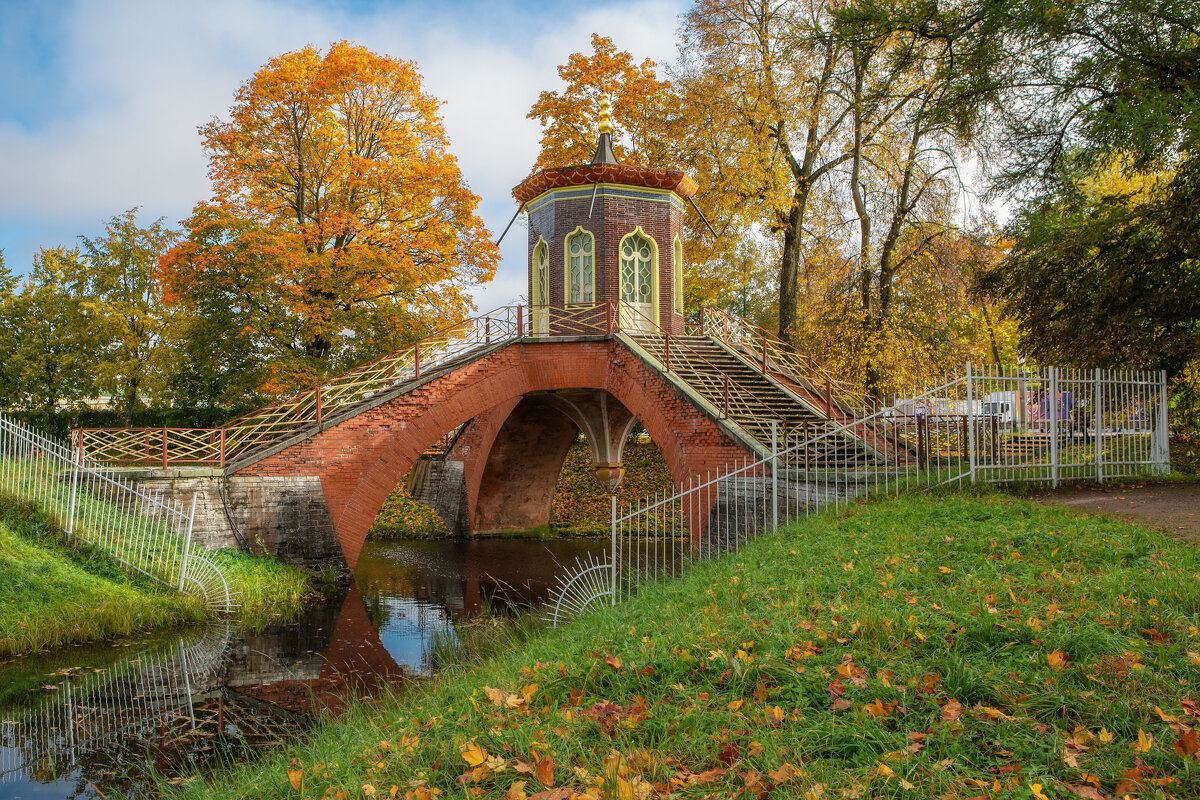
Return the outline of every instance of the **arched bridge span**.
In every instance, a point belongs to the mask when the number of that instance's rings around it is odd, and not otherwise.
[[[521,474],[504,474],[506,465],[490,458],[502,430],[522,411],[524,424],[533,424],[548,406],[588,432],[598,466],[619,464],[620,445],[633,417],[640,421],[661,449],[674,482],[723,467],[746,454],[750,446],[731,425],[701,409],[680,385],[640,357],[617,336],[589,340],[513,342],[466,362],[429,374],[420,382],[380,394],[355,409],[301,433],[257,455],[250,463],[232,464],[230,472],[239,477],[318,477],[331,523],[349,568],[354,568],[367,531],[388,495],[421,455],[449,431],[478,418],[497,433],[482,432],[479,446],[487,452],[473,454],[475,503],[497,493],[486,481],[522,481]],[[544,424],[546,444],[527,439],[525,447],[553,451],[562,445],[564,426]],[[495,454],[512,460],[518,453]],[[520,469],[519,457],[511,468]]]

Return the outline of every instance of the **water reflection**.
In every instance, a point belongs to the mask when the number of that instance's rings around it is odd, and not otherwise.
[[[48,656],[16,659],[0,666],[0,798],[78,798],[149,795],[155,773],[178,779],[204,772],[276,744],[308,727],[315,716],[340,709],[349,696],[405,682],[431,671],[430,640],[436,631],[452,636],[452,622],[486,610],[495,612],[537,605],[544,600],[562,565],[604,545],[597,541],[540,543],[525,540],[369,543],[360,558],[354,585],[344,595],[313,604],[301,621],[251,633],[226,623],[180,635],[59,651]]]
[[[373,659],[366,670],[356,656],[365,649],[382,652],[356,590],[330,603],[316,604],[301,624],[271,626],[258,633],[243,632],[227,622],[170,639],[144,642],[135,647],[79,648],[44,659],[18,659],[0,668],[6,702],[0,708],[0,798],[146,796],[154,773],[183,777],[206,771],[272,745],[308,726],[316,711],[338,707],[352,691],[375,688],[381,681],[402,680],[405,674],[393,661]]]

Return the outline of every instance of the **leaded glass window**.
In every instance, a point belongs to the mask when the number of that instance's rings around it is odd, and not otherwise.
[[[620,259],[621,299],[628,302],[652,303],[653,251],[650,241],[639,233],[632,233],[621,242]]]
[[[568,237],[567,242],[568,272],[568,303],[592,303],[594,299],[594,237],[586,231],[579,230]]]
[[[533,300],[534,305],[546,305],[549,295],[549,267],[548,248],[543,242],[535,252],[535,296]]]
[[[682,243],[679,237],[676,237],[674,241],[673,254],[674,296],[675,313],[684,314],[683,269],[683,260]]]

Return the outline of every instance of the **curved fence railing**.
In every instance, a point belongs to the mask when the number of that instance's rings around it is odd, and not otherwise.
[[[237,608],[237,597],[221,567],[205,549],[191,540],[196,500],[186,507],[161,492],[143,489],[98,464],[85,460],[73,449],[42,434],[0,412],[0,491],[35,503],[57,520],[67,535],[103,549],[132,572],[139,573],[176,590],[202,598],[208,608],[228,613]]]
[[[693,562],[736,550],[755,536],[817,511],[867,499],[949,484],[1029,482],[1056,485],[1063,481],[1097,481],[1170,472],[1165,373],[1108,370],[984,368],[968,365],[962,375],[862,416],[828,422],[774,441],[769,456],[744,461],[717,472],[692,476],[680,486],[620,507],[613,497],[608,579],[588,584],[594,593],[607,594],[614,603],[636,591],[640,583],[677,576]],[[572,588],[571,607],[588,608],[597,598],[579,597],[574,573],[561,579],[559,595]]]

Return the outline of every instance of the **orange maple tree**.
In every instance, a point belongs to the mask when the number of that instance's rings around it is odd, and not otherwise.
[[[476,210],[479,199],[468,190],[449,147],[435,98],[423,91],[416,63],[373,53],[343,40],[323,52],[311,46],[273,58],[239,89],[228,120],[216,119],[201,127],[215,197],[198,205],[185,225],[189,235],[162,259],[159,272],[169,300],[198,309],[220,307],[239,337],[249,337],[266,370],[268,389],[283,389],[387,351],[461,317],[471,308],[467,286],[492,278],[499,256]]]
[[[674,139],[669,132],[678,121],[677,102],[669,81],[657,79],[655,62],[647,58],[637,65],[628,51],[618,51],[611,38],[592,34],[592,55],[574,53],[557,70],[566,87],[560,92],[543,91],[527,116],[540,122],[544,129],[539,156],[534,169],[590,162],[596,146],[601,97],[608,95],[612,103],[612,115],[615,128],[613,150],[619,162],[635,166],[666,167],[672,164],[670,147]]]

